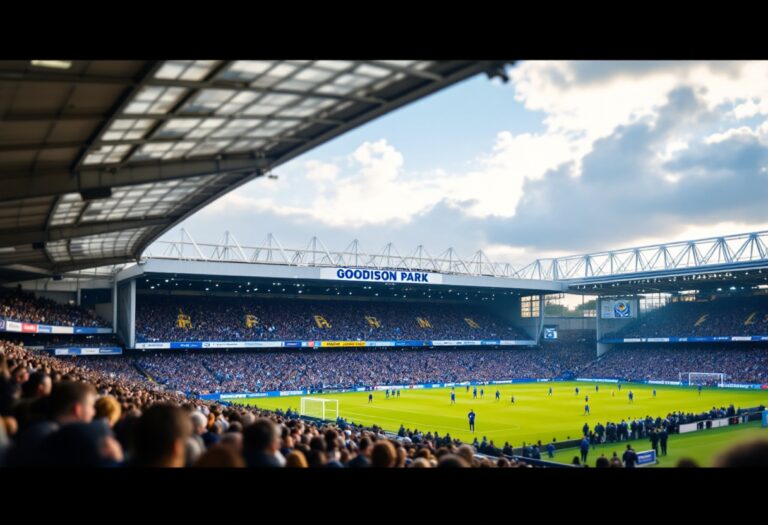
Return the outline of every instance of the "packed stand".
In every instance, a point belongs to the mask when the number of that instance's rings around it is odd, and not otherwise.
[[[619,378],[629,380],[656,380],[679,381],[681,373],[686,374],[690,372],[713,373],[725,373],[727,382],[768,384],[768,347],[760,347],[730,344],[726,346],[710,345],[692,348],[688,347],[671,347],[667,345],[646,345],[640,348],[636,345],[616,347],[581,371],[585,377],[596,377]]]
[[[347,388],[385,384],[411,384],[441,382],[484,381],[518,378],[555,378],[569,371],[576,372],[594,359],[594,349],[587,346],[573,346],[569,349],[560,348],[554,349],[547,348],[494,350],[417,350],[391,349],[375,351],[365,350],[270,352],[160,353],[137,358],[137,362],[153,379],[179,391],[198,394],[217,392],[250,392],[305,389],[312,390]]]
[[[768,335],[768,296],[753,296],[751,297],[717,297],[710,300],[702,300],[694,302],[674,302],[655,310],[646,313],[614,332],[606,334],[606,337],[692,337],[759,335]]]
[[[505,468],[530,466],[524,459],[506,457],[514,452],[509,442],[500,447],[485,439],[470,446],[446,435],[402,428],[396,437],[375,426],[366,428],[339,418],[334,424],[322,424],[298,418],[295,413],[270,412],[246,407],[233,407],[192,399],[126,378],[106,376],[98,371],[82,368],[77,361],[56,359],[31,352],[14,343],[0,340],[0,467],[118,467],[311,468]],[[728,451],[717,460],[717,466],[768,466],[768,445],[764,442],[751,442]],[[738,413],[732,406],[700,414],[669,414],[665,420],[669,427],[687,420]],[[541,442],[523,447],[523,457],[541,459]],[[612,435],[620,431],[623,438],[626,424],[631,431],[632,422],[609,424]],[[608,462],[607,458],[599,458],[596,466],[622,466],[620,460]],[[642,427],[657,426],[659,421],[645,419]],[[698,466],[688,459],[685,466]]]
[[[55,326],[110,327],[109,323],[91,311],[78,306],[60,304],[48,299],[35,297],[33,294],[17,290],[0,289],[0,317],[10,321],[44,324]]]
[[[165,341],[336,340],[475,340],[483,339],[522,340],[531,339],[524,331],[480,308],[464,305],[382,302],[359,302],[201,297],[182,298],[139,295],[137,300],[136,323],[137,342]],[[190,327],[179,327],[179,315],[189,317]],[[253,327],[247,328],[247,316],[253,316]],[[418,318],[429,323],[429,327],[420,326]]]
[[[256,467],[391,468],[522,467],[526,465],[507,458],[478,458],[471,446],[438,434],[423,435],[416,439],[396,439],[376,427],[365,428],[340,419],[333,425],[302,420],[294,415],[242,407],[229,407],[185,397],[124,378],[105,376],[98,372],[80,367],[77,362],[61,360],[30,352],[12,342],[0,341],[0,466],[9,467]]]

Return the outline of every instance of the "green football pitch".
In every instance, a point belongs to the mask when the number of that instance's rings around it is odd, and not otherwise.
[[[390,431],[397,431],[401,424],[413,430],[447,433],[466,442],[486,437],[500,447],[507,441],[515,447],[540,440],[545,444],[555,438],[558,442],[579,437],[585,421],[593,428],[596,423],[649,416],[663,416],[672,411],[699,412],[720,406],[751,407],[768,404],[768,391],[706,388],[699,394],[695,388],[656,385],[657,395],[653,398],[651,385],[623,383],[619,391],[615,384],[600,383],[597,393],[593,382],[553,382],[484,386],[485,395],[476,399],[463,387],[456,387],[456,404],[450,404],[450,388],[402,390],[400,397],[386,399],[383,391],[375,391],[372,404],[368,402],[368,392],[315,395],[311,396],[338,400],[340,416],[351,422],[368,426],[376,424]],[[758,424],[670,437],[669,443],[670,455],[660,463],[667,464],[685,455],[684,448],[690,448],[692,457],[710,465],[712,456],[729,443],[751,435],[768,435]],[[267,409],[300,410],[300,396],[241,400],[236,402]],[[617,448],[604,445],[589,457],[591,465],[601,452],[610,457],[613,450],[624,450],[626,443]],[[471,408],[476,414],[475,434],[469,431],[467,415]],[[567,462],[577,453],[561,449],[556,459]],[[636,450],[647,450],[651,446],[646,440],[636,444]],[[584,415],[585,399],[589,395],[590,415]],[[494,400],[497,387],[501,393],[501,401]],[[634,401],[630,403],[628,396],[630,389],[634,394]],[[550,385],[553,389],[552,397],[547,394]],[[577,386],[580,390],[579,394],[574,393]]]

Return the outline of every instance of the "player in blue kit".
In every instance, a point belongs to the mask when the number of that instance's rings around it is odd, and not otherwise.
[[[455,392],[452,391],[451,394],[451,404],[455,404]]]
[[[474,433],[475,429],[475,416],[476,416],[473,410],[471,409],[468,415],[469,425],[470,430]]]

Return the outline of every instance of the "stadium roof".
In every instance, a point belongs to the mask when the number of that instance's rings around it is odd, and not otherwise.
[[[296,156],[378,116],[476,74],[503,75],[504,62],[435,61],[269,61],[168,60],[159,61],[0,61],[0,282],[134,260],[165,231],[215,199]]]

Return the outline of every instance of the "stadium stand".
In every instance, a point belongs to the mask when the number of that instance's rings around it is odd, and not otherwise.
[[[312,301],[263,300],[259,299],[202,297],[187,298],[144,296],[138,300],[136,319],[137,342],[166,341],[233,341],[256,340],[402,340],[439,339],[447,340],[488,339],[522,340],[531,338],[520,329],[485,311],[468,306],[419,303]]]
[[[667,345],[645,345],[641,348],[633,347],[617,347],[606,354],[600,359],[585,367],[581,372],[586,377],[610,377],[631,380],[655,380],[678,381],[681,373],[694,371],[701,372],[726,373],[727,382],[768,384],[768,348],[763,347],[710,344],[705,346],[689,347],[671,347]]]
[[[647,313],[610,336],[629,337],[666,337],[762,335],[768,334],[768,296],[734,297],[713,297],[709,299],[692,302],[683,301],[670,303],[666,306]]]
[[[556,377],[568,371],[577,371],[593,359],[594,351],[583,346],[564,349],[487,350],[483,351],[455,350],[421,350],[351,351],[239,353],[164,353],[135,359],[140,367],[156,380],[176,390],[197,394],[216,392],[250,392],[279,390],[347,388],[389,383],[394,384],[411,384],[435,382],[484,381],[525,377],[537,378]]]
[[[59,326],[104,327],[110,327],[109,323],[87,309],[71,305],[63,305],[47,299],[36,297],[30,293],[17,290],[0,289],[0,317],[10,321],[45,324]]]

